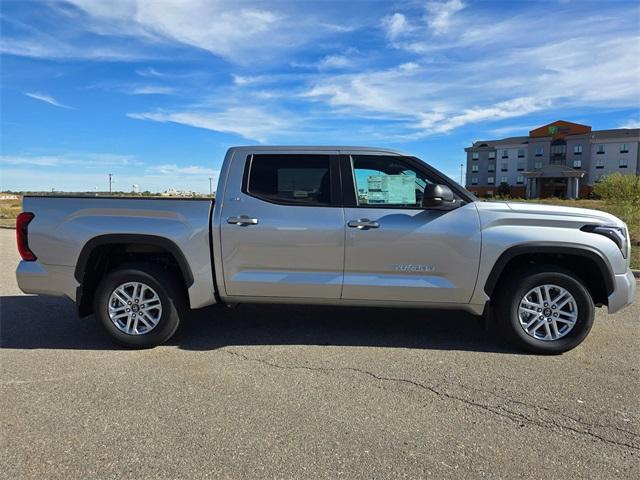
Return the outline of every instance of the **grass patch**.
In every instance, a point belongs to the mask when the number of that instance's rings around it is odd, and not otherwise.
[[[17,200],[0,200],[0,226],[15,226],[15,220],[18,214],[22,209],[22,203],[21,198]]]

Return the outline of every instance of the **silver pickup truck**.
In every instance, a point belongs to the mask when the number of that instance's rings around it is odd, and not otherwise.
[[[614,216],[599,211],[521,203],[478,202],[473,195],[419,159],[392,150],[355,147],[258,147],[229,148],[221,170],[216,200],[27,196],[24,200],[24,211],[17,219],[17,241],[22,260],[17,269],[17,282],[24,293],[64,295],[76,302],[81,317],[94,313],[115,340],[130,347],[150,347],[170,339],[186,311],[212,305],[256,302],[453,309],[462,309],[490,320],[490,324],[518,346],[539,353],[562,353],[580,344],[592,327],[595,306],[606,306],[610,314],[633,302],[636,282],[629,268],[630,244],[627,226]]]

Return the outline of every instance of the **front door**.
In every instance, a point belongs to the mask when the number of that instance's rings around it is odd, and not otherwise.
[[[475,205],[471,203],[449,211],[428,210],[422,207],[422,195],[426,184],[435,182],[427,170],[420,167],[416,160],[403,157],[368,155],[345,157],[350,163],[350,171],[355,184],[356,205],[345,209],[346,231],[344,282],[342,296],[344,300],[371,300],[437,303],[468,303],[475,287],[479,263],[481,238],[478,214]]]
[[[303,152],[282,154],[256,154],[241,158],[233,158],[227,185],[243,185],[242,191],[225,192],[221,223],[221,236],[224,282],[226,296],[238,296],[339,299],[342,283],[344,255],[344,219],[339,197],[338,170],[338,157],[330,154],[312,155]]]

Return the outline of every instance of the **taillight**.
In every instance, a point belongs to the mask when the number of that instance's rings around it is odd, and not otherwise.
[[[17,248],[22,259],[26,261],[35,261],[37,257],[35,255],[29,248],[28,243],[28,225],[34,217],[34,214],[30,212],[21,212],[16,219],[16,228]]]

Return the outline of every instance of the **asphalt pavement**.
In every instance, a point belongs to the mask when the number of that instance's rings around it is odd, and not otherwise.
[[[468,314],[440,311],[242,305],[234,309],[212,308],[189,316],[169,344],[151,350],[133,351],[114,346],[93,317],[78,319],[72,302],[63,298],[22,295],[16,286],[14,270],[18,260],[12,230],[0,230],[0,422],[1,438],[0,477],[9,479],[168,478],[285,478],[289,479],[348,478],[640,478],[640,302],[612,316],[599,308],[593,330],[583,345],[559,357],[533,356],[509,349],[495,334],[486,331]]]

